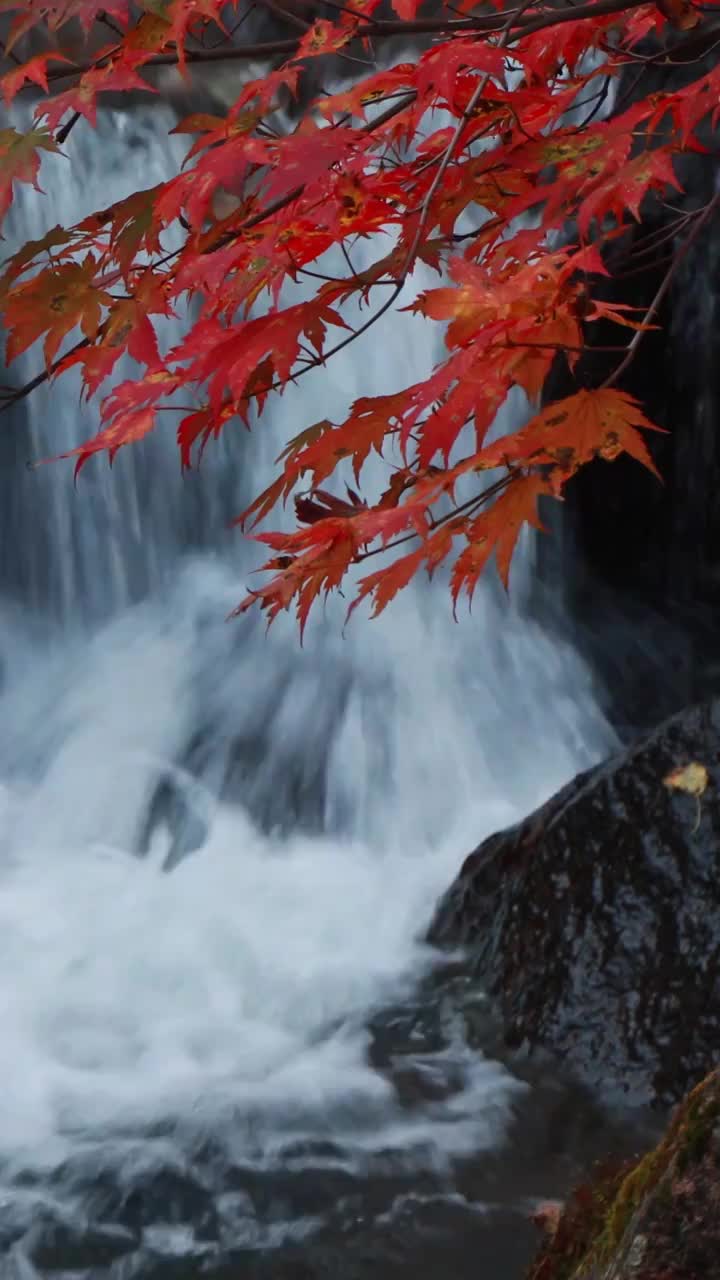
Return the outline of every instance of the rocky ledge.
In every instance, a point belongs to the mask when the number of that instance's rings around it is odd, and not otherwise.
[[[606,1095],[623,1094],[630,1102],[675,1102],[714,1067],[720,1054],[720,699],[677,714],[629,750],[578,777],[522,823],[485,841],[465,862],[455,883],[440,903],[429,936],[435,945],[467,947],[477,980],[495,1003],[507,1047],[525,1053],[545,1051],[562,1059],[577,1076]]]
[[[715,1071],[693,1090],[677,1110],[662,1142],[642,1159],[615,1172],[599,1171],[593,1181],[573,1194],[560,1216],[547,1211],[543,1223],[548,1237],[528,1275],[528,1280],[716,1280],[720,1270],[720,1071]]]

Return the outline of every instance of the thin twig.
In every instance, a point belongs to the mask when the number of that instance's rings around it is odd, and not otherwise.
[[[85,338],[76,344],[62,356],[57,358],[48,369],[43,370],[27,383],[15,390],[0,399],[0,413],[6,412],[10,408],[24,399],[52,376],[67,357],[90,345],[89,339]]]
[[[512,473],[504,476],[499,480],[461,505],[453,507],[446,515],[431,521],[427,532],[432,533],[439,528],[450,523],[464,513],[467,515],[474,507],[486,504],[491,498],[496,496],[510,485],[515,477]],[[354,563],[358,563],[368,558],[391,550],[400,545],[416,539],[420,536],[417,532],[413,531],[387,543],[357,554],[354,558]],[[434,501],[439,500],[445,492],[441,489]]]
[[[275,0],[261,0],[263,6],[290,25],[305,33],[311,28],[312,24],[285,8]]]
[[[601,384],[603,388],[611,386],[616,383],[632,361],[646,331],[645,327],[652,322],[670,286],[679,267],[702,230],[720,203],[720,192],[717,192],[699,215],[685,241],[675,256],[643,318],[643,328],[637,330],[627,347],[625,356],[610,376]]]
[[[58,145],[63,145],[72,130],[81,118],[81,112],[75,112],[66,123],[59,130],[55,139]]]
[[[491,72],[485,72],[481,77],[454,129],[443,155],[433,180],[423,200],[417,226],[400,273],[400,279],[404,281],[413,264],[426,229],[432,203],[452,159],[462,133],[480,100],[491,77]],[[505,22],[497,48],[505,47],[510,39],[510,23],[515,19],[513,14]],[[518,17],[522,17],[523,11],[531,6],[536,0],[526,0]]]

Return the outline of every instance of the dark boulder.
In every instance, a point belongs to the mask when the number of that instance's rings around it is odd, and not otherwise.
[[[674,1102],[710,1070],[720,1055],[720,699],[679,713],[633,747],[600,766],[583,773],[519,825],[489,838],[469,857],[438,908],[429,936],[437,946],[467,945],[475,975],[496,1005],[506,1046],[526,1052],[545,1050],[559,1057],[584,1081],[600,1087],[605,1095],[624,1093],[630,1102]],[[666,783],[669,773],[692,763],[707,769],[707,787],[700,797]]]

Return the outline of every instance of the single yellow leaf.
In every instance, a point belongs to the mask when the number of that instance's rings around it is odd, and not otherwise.
[[[544,1236],[550,1240],[554,1238],[558,1231],[564,1207],[561,1201],[544,1201],[539,1203],[531,1216],[531,1220],[542,1232]]]
[[[709,782],[709,777],[707,769],[703,764],[692,762],[684,766],[676,768],[663,779],[664,783],[667,787],[683,791],[691,796],[700,797],[705,791]]]
[[[709,778],[707,767],[694,761],[684,766],[679,766],[668,774],[663,780],[665,785],[671,788],[680,790],[695,798],[697,809],[695,822],[692,829],[693,834],[698,830],[701,819],[701,798],[708,786]]]

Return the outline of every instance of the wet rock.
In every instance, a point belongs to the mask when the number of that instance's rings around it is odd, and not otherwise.
[[[694,1089],[677,1110],[662,1142],[645,1156],[611,1174],[604,1170],[592,1182],[574,1193],[559,1220],[552,1225],[546,1241],[528,1274],[528,1280],[633,1280],[716,1280],[720,1263],[720,1072],[716,1070]]]
[[[96,1206],[102,1205],[107,1216],[136,1234],[155,1228],[164,1229],[180,1228],[203,1240],[216,1238],[217,1232],[217,1217],[211,1193],[204,1183],[201,1175],[170,1168],[158,1168],[135,1176],[129,1186],[115,1189],[115,1196],[104,1203],[98,1198]]]
[[[720,700],[681,712],[626,752],[581,775],[522,823],[487,839],[469,858],[438,908],[429,936],[436,945],[468,946],[475,978],[490,995],[500,1016],[505,1045],[524,1053],[543,1050],[562,1058],[578,1077],[609,1095],[622,1092],[632,1102],[674,1102],[714,1066],[720,1043]],[[664,783],[668,773],[694,762],[707,768],[707,788],[699,798]]]
[[[53,1214],[46,1214],[34,1227],[23,1242],[23,1250],[36,1267],[49,1272],[58,1271],[80,1271],[98,1265],[107,1266],[116,1259],[134,1250],[136,1241],[132,1233],[114,1224],[91,1224],[84,1221],[64,1220]]]

